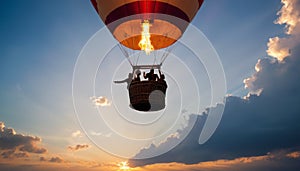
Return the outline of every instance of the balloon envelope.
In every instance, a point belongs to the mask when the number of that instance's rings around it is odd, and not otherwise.
[[[113,35],[122,45],[134,50],[140,50],[139,41],[140,43],[142,30],[141,23],[146,20],[150,21],[151,27],[150,26],[151,42],[155,50],[165,48],[176,42],[182,35],[200,8],[204,0],[91,0],[92,3],[100,17]]]

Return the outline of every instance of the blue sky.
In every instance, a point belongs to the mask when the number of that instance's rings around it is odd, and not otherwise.
[[[72,137],[71,134],[81,129],[78,122],[73,108],[72,95],[72,82],[74,66],[81,50],[88,40],[100,29],[105,27],[89,1],[81,0],[59,0],[45,1],[29,0],[25,1],[19,0],[12,1],[6,0],[0,0],[0,80],[0,121],[4,122],[6,126],[14,128],[19,133],[26,135],[35,135],[43,139],[43,144],[54,157],[56,153],[70,160],[85,159],[99,162],[121,160],[100,150],[81,133],[83,137]],[[285,36],[284,25],[273,24],[278,17],[277,13],[282,7],[280,0],[257,0],[253,1],[231,0],[206,0],[194,19],[192,24],[202,31],[217,51],[224,68],[227,83],[228,93],[238,97],[242,97],[248,94],[249,90],[244,89],[243,80],[250,77],[256,73],[254,67],[259,59],[268,56],[267,52],[269,39],[276,36]],[[65,148],[75,144],[89,144],[90,148],[86,151],[69,154]]]
[[[65,113],[66,108],[71,108],[70,90],[73,68],[77,57],[83,46],[90,37],[104,25],[102,23],[89,2],[85,1],[54,1],[41,3],[34,1],[25,2],[21,1],[14,2],[8,1],[2,1],[1,10],[1,68],[1,74],[2,82],[1,86],[2,94],[4,119],[9,122],[11,118],[20,118],[20,121],[33,114],[29,110],[26,115],[21,115],[18,113],[24,113],[24,109],[31,110],[27,104],[28,102],[20,102],[19,94],[18,90],[22,89],[25,97],[33,103],[37,103],[49,110],[53,110],[54,115],[63,115],[57,113]],[[201,30],[208,38],[216,49],[219,54],[224,67],[228,86],[228,93],[244,94],[242,81],[254,72],[254,66],[258,58],[266,56],[266,43],[269,37],[282,33],[282,27],[274,24],[273,22],[276,18],[276,13],[280,7],[280,1],[265,1],[257,3],[251,2],[243,2],[236,0],[221,1],[206,1],[194,20],[193,24]],[[12,109],[11,104],[19,103],[17,108]],[[65,99],[63,102],[57,103],[57,99]],[[19,126],[23,123],[19,123],[12,126]],[[20,111],[20,105],[25,107]],[[71,118],[73,114],[68,114]]]
[[[2,1],[1,10],[1,20],[3,23],[1,27],[2,36],[1,43],[1,74],[2,82],[1,87],[4,91],[3,105],[8,107],[2,113],[11,113],[8,115],[4,115],[18,120],[17,125],[22,125],[22,121],[27,118],[36,119],[45,119],[39,116],[38,112],[32,112],[32,106],[41,107],[53,115],[58,121],[62,120],[60,117],[72,116],[71,111],[71,85],[73,68],[77,57],[82,47],[92,34],[99,29],[101,25],[95,16],[93,21],[91,21],[93,14],[90,4],[84,1],[76,1],[76,3],[65,1],[48,2],[41,3],[36,1],[28,2],[19,1],[19,2]],[[10,106],[18,102],[18,107]],[[83,12],[86,12],[87,16],[83,17]],[[29,124],[23,123],[24,126]],[[23,115],[19,113],[27,113]]]
[[[198,14],[193,23],[202,30],[215,47],[219,54],[224,67],[228,86],[228,93],[232,93],[238,95],[244,94],[243,89],[243,80],[249,76],[254,72],[254,67],[253,67],[259,58],[267,56],[266,52],[268,39],[273,36],[282,34],[282,26],[274,24],[277,12],[280,8],[280,1],[277,0],[257,1],[224,0],[226,1],[206,1],[203,7]]]

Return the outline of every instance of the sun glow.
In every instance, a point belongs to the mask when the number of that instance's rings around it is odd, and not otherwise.
[[[129,167],[127,162],[125,161],[123,162],[121,162],[118,164],[119,168],[120,171],[129,171],[130,169],[130,167]]]
[[[150,31],[150,26],[151,26],[149,22],[149,20],[145,20],[142,22],[142,26],[141,39],[139,43],[139,47],[140,47],[142,51],[143,49],[148,56],[152,50],[153,52],[154,48],[153,45],[151,43],[151,39],[150,41],[151,36]]]

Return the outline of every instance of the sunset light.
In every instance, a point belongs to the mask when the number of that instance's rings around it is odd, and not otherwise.
[[[130,167],[129,167],[127,162],[125,161],[123,162],[121,162],[118,164],[119,168],[120,171],[129,171],[130,169]]]
[[[40,3],[36,0],[0,0],[0,17],[1,21],[0,46],[0,171],[272,171],[300,171],[300,0],[137,0],[100,0],[44,1]]]

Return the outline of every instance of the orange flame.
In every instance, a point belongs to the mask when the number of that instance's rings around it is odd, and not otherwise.
[[[139,47],[140,47],[142,51],[143,49],[148,56],[152,50],[153,52],[154,48],[153,45],[151,43],[151,39],[150,41],[151,36],[150,31],[150,26],[151,26],[149,22],[149,20],[145,20],[142,22],[142,26],[141,39],[139,43]]]

